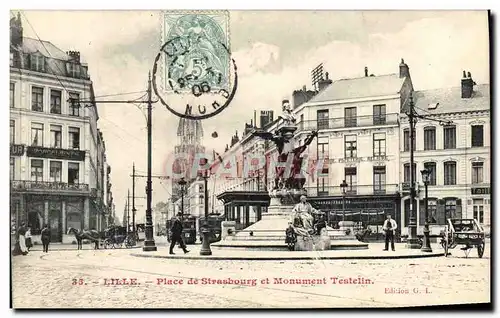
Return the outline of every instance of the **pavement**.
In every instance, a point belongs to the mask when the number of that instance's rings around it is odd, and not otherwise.
[[[130,255],[136,253],[152,254],[138,249],[88,250],[56,250],[45,253],[35,250],[24,256],[12,257],[12,303],[14,308],[200,308],[303,308],[390,307],[401,308],[430,305],[484,303],[490,302],[490,245],[487,243],[484,257],[479,259],[473,250],[468,259],[460,249],[454,249],[450,257],[440,257],[407,259],[269,260],[265,261],[188,259],[174,258],[140,258]],[[168,247],[160,245],[157,253],[163,253]],[[196,254],[196,247],[189,246]],[[129,285],[116,285],[125,282]]]
[[[336,250],[314,251],[270,251],[248,250],[240,248],[211,248],[212,255],[208,256],[204,255],[200,255],[201,245],[188,245],[189,254],[185,254],[178,247],[174,251],[175,255],[169,255],[169,248],[160,246],[156,252],[144,253],[136,251],[132,252],[131,255],[137,257],[159,258],[172,259],[194,259],[217,260],[260,260],[264,261],[269,260],[318,260],[322,259],[335,260],[362,259],[392,259],[438,257],[444,257],[444,251],[440,248],[435,249],[431,252],[422,252],[418,249],[409,249],[405,248],[405,244],[396,244],[396,251],[383,251],[384,247],[384,243],[369,243],[368,249],[358,250]]]

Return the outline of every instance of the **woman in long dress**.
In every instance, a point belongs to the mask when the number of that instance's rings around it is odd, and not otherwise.
[[[13,255],[26,255],[28,252],[26,245],[25,236],[26,232],[25,223],[22,223],[17,232],[17,236],[16,245],[14,250]]]

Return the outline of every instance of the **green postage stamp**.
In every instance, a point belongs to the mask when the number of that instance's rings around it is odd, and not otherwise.
[[[162,15],[163,30],[162,37],[163,62],[164,66],[163,87],[165,91],[183,94],[192,94],[197,95],[223,89],[229,90],[230,82],[230,68],[231,64],[229,30],[229,11],[165,11]]]

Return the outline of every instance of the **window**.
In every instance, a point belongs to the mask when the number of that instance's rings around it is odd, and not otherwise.
[[[444,165],[444,185],[456,185],[456,162],[445,162]]]
[[[15,122],[14,120],[10,120],[10,144],[15,144]]]
[[[61,136],[62,126],[52,125],[50,126],[51,136],[51,144],[50,146],[54,148],[61,148]]]
[[[32,87],[32,111],[37,111],[42,112],[43,110],[43,88],[37,87]]]
[[[68,184],[78,184],[79,182],[79,164],[77,163],[68,162]]]
[[[349,186],[345,189],[347,194],[355,194],[357,189],[357,169],[355,168],[345,168],[345,180],[348,185]]]
[[[39,72],[44,72],[45,70],[45,57],[39,54],[32,54],[30,57],[30,66],[31,70]]]
[[[329,195],[328,186],[328,177],[318,177],[318,187],[317,192],[318,190],[318,196],[327,196]]]
[[[373,136],[373,156],[376,157],[381,156],[385,156],[386,154],[386,133],[374,133]]]
[[[471,144],[472,142],[472,147],[483,147],[483,125],[473,125],[472,128],[472,133],[471,138],[472,136]]]
[[[79,116],[79,111],[80,107],[79,102],[79,94],[77,93],[70,92],[69,95],[69,115],[74,116]]]
[[[31,128],[31,146],[36,146],[43,147],[43,128],[44,130],[43,124],[37,123],[32,123]]]
[[[15,107],[15,83],[10,83],[10,107],[13,108]]]
[[[424,150],[435,150],[436,148],[436,128],[434,127],[425,127],[424,130]]]
[[[473,218],[477,220],[480,224],[483,224],[484,220],[484,212],[483,199],[473,199]]]
[[[432,162],[427,162],[429,163],[424,163],[424,169],[429,170],[430,172],[430,176],[428,185],[436,185],[436,163]]]
[[[357,116],[356,107],[349,107],[344,109],[344,117],[345,127],[356,127],[357,125]]]
[[[318,143],[318,158],[320,158],[327,159],[329,156],[329,143]]]
[[[68,76],[70,77],[79,78],[80,76],[80,65],[79,65],[75,63],[68,62],[67,65]]]
[[[404,164],[404,181],[405,183],[409,183],[411,182],[410,177],[410,164],[408,163],[406,164]],[[416,180],[416,163],[414,163],[413,166],[413,182],[417,181]]]
[[[374,166],[373,169],[373,176],[374,194],[384,194],[386,189],[386,167],[384,166]]]
[[[410,130],[408,129],[404,129],[404,151],[410,151]],[[414,129],[413,149],[416,150],[416,133]]]
[[[69,134],[68,147],[71,149],[80,149],[80,129],[75,127],[69,127],[68,132],[69,130]]]
[[[373,125],[384,125],[386,122],[386,105],[374,105],[373,108]]]
[[[61,114],[61,100],[62,92],[58,90],[51,90],[50,103],[50,113],[57,114]]]
[[[472,184],[476,184],[483,183],[483,162],[473,162],[472,165]]]
[[[62,176],[62,162],[58,161],[51,161],[50,164],[50,181],[53,182],[61,182]]]
[[[318,110],[317,113],[317,121],[318,129],[328,129],[329,127],[329,111],[327,110]]]
[[[36,159],[32,159],[31,162],[31,180],[39,182],[43,180],[43,160]]]
[[[356,158],[357,156],[357,136],[355,135],[346,135],[345,138],[345,158]]]
[[[457,203],[455,199],[449,199],[445,201],[445,219],[451,218],[455,218],[456,216],[457,207]]]
[[[10,55],[10,66],[14,66],[14,53],[11,52]]]
[[[454,126],[446,126],[443,128],[444,138],[444,149],[455,149],[456,147],[456,127]]]
[[[15,180],[15,158],[11,157],[10,158],[10,180]]]
[[[438,200],[429,198],[428,201],[428,215],[429,223],[431,224],[435,224],[438,222],[437,213],[437,201]],[[419,223],[422,227],[425,223],[425,206],[426,202],[425,199],[420,200],[419,217]]]

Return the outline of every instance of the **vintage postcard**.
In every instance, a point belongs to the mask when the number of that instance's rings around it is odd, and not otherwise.
[[[488,11],[239,11],[215,10],[111,11],[10,11],[10,225],[11,307],[15,309],[70,308],[216,309],[223,308],[405,308],[447,305],[491,309],[491,157],[490,16]]]

